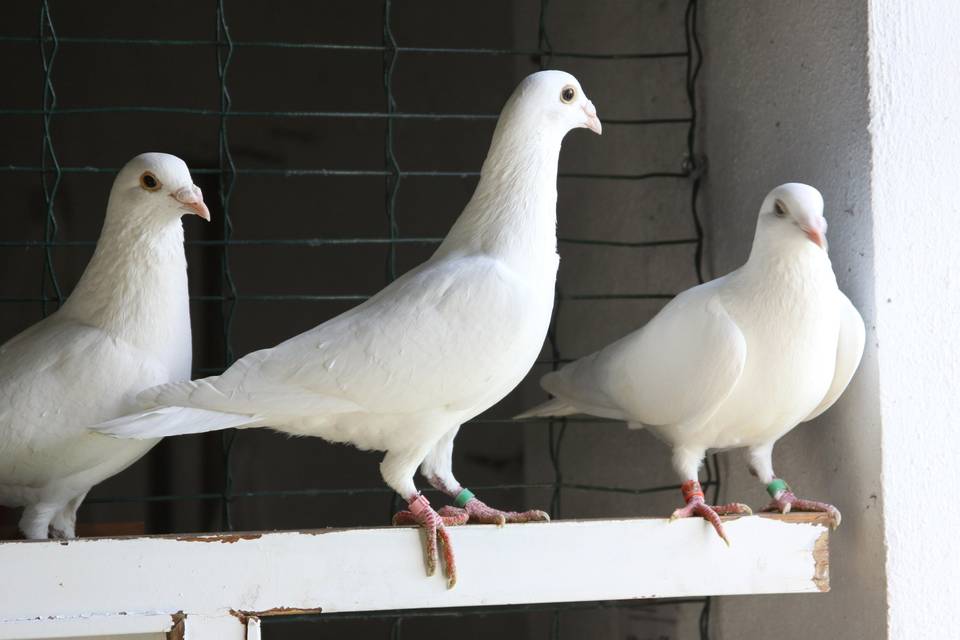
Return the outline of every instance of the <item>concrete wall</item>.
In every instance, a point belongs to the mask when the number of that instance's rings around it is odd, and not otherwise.
[[[834,503],[843,513],[843,525],[831,539],[831,594],[823,596],[719,598],[714,637],[729,640],[746,637],[808,638],[813,637],[882,638],[885,626],[882,506],[880,480],[880,415],[876,400],[878,393],[876,307],[874,292],[874,234],[870,184],[870,147],[867,65],[867,2],[790,2],[705,3],[702,26],[706,56],[702,83],[704,148],[710,163],[704,190],[704,208],[708,221],[710,263],[716,276],[740,266],[748,254],[759,205],[770,188],[787,181],[806,182],[824,193],[831,259],[841,287],[862,313],[867,323],[867,347],[861,367],[843,398],[829,412],[784,437],[774,450],[775,469],[800,494]],[[747,473],[742,454],[727,453],[724,498],[757,504],[764,501],[762,487]]]

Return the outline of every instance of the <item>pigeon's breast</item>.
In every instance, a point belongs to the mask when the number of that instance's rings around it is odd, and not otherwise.
[[[837,289],[831,280],[821,283],[805,282],[802,292],[783,288],[762,292],[747,304],[730,303],[727,308],[743,332],[747,347],[743,372],[729,395],[705,427],[711,441],[709,447],[751,446],[775,441],[807,417],[821,403],[834,377],[839,331],[839,311],[835,302]]]
[[[66,478],[82,490],[119,471],[144,454],[156,441],[119,440],[87,432],[87,427],[129,412],[136,408],[132,395],[144,387],[168,381],[169,373],[156,359],[123,343],[108,339],[97,329],[71,323],[48,323],[40,328],[39,341],[18,345],[8,364],[13,367],[18,359],[23,364],[0,382],[0,396],[4,409],[0,411],[0,485],[8,487],[34,487],[55,492]]]
[[[464,326],[466,341],[457,347],[458,355],[470,363],[470,371],[463,380],[464,385],[455,385],[465,393],[454,393],[447,405],[451,410],[464,412],[468,419],[484,411],[504,397],[518,384],[529,371],[540,352],[548,329],[553,307],[557,257],[554,253],[537,271],[520,272],[501,262],[489,272],[483,295],[478,295],[473,304],[469,328]]]

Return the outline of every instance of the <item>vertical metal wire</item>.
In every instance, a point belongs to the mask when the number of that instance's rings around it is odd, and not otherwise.
[[[384,166],[387,173],[385,177],[385,212],[387,221],[388,251],[385,267],[387,281],[391,282],[397,278],[396,257],[399,233],[399,228],[396,216],[396,202],[400,181],[400,168],[394,150],[394,118],[387,117],[385,127],[384,150]],[[397,44],[391,28],[391,0],[385,0],[383,7],[383,27],[382,40],[384,48],[383,55],[383,83],[387,113],[393,115],[397,109],[396,101],[392,93],[393,83],[393,74],[398,58]],[[391,516],[402,506],[401,497],[391,490],[390,509]]]
[[[53,245],[57,231],[57,221],[55,215],[55,200],[61,182],[62,172],[54,147],[51,132],[51,124],[56,103],[56,94],[52,79],[53,65],[59,49],[59,43],[53,23],[48,2],[42,0],[40,13],[39,43],[43,75],[42,109],[42,127],[41,180],[45,213],[44,247],[43,266],[41,281],[41,310],[44,317],[49,313],[48,303],[51,290],[58,307],[62,304],[63,296],[53,262]]]
[[[221,258],[221,294],[223,299],[221,306],[224,348],[224,370],[234,362],[234,356],[230,337],[233,319],[236,312],[237,291],[230,266],[229,251],[233,228],[230,210],[230,202],[236,180],[236,167],[230,150],[227,126],[231,100],[227,85],[227,74],[234,50],[225,13],[224,0],[217,0],[217,11],[216,46],[220,95],[219,144],[218,160],[219,176],[219,194],[221,202],[223,219],[223,244]],[[221,495],[222,527],[227,530],[233,530],[232,511],[233,489],[232,452],[237,432],[232,428],[221,433],[221,448],[224,471],[224,477]]]
[[[696,85],[703,59],[703,54],[697,31],[698,13],[698,0],[689,0],[684,16],[684,26],[686,53],[686,88],[690,117],[687,135],[687,155],[684,170],[690,174],[692,182],[690,200],[691,219],[694,227],[696,240],[694,262],[698,283],[705,282],[703,263],[704,243],[704,234],[698,208],[698,200],[702,177],[705,167],[705,159],[698,154],[696,135],[699,124]],[[718,504],[722,481],[717,453],[707,458],[705,462],[706,481],[712,504]],[[712,597],[706,597],[699,618],[699,633],[701,640],[709,640],[712,603]]]
[[[696,83],[702,64],[702,51],[697,33],[697,17],[698,5],[697,0],[689,0],[684,17],[685,23],[686,63],[686,93],[689,107],[690,119],[687,135],[687,157],[684,169],[692,176],[692,186],[690,203],[692,220],[695,229],[696,245],[694,260],[698,283],[704,283],[703,264],[704,233],[698,210],[698,198],[704,162],[698,155],[696,144],[696,136],[698,124],[698,109],[696,91]]]
[[[562,495],[563,477],[560,459],[562,441],[566,428],[566,418],[550,419],[547,430],[549,455],[554,474],[554,478],[549,510],[552,518],[560,518],[562,513]],[[559,367],[562,357],[558,340],[558,327],[563,297],[559,281],[555,285],[555,304],[547,335],[547,341],[551,354],[551,366],[554,371]],[[546,24],[549,0],[541,0],[538,19],[538,33],[539,65],[541,69],[547,69],[552,52],[552,48]]]
[[[400,168],[394,152],[394,132],[395,120],[392,116],[397,110],[396,101],[392,93],[393,74],[398,58],[397,44],[391,28],[391,0],[385,0],[383,11],[383,82],[386,99],[386,125],[384,147],[384,166],[388,173],[385,179],[385,206],[388,225],[388,236],[390,240],[386,268],[387,281],[391,282],[397,277],[396,266],[397,239],[399,235],[399,229],[396,217],[396,202],[400,181]]]
[[[387,117],[385,125],[384,144],[384,167],[387,173],[385,177],[385,210],[387,221],[387,232],[389,240],[386,264],[386,282],[391,282],[397,278],[397,239],[399,235],[399,228],[396,215],[396,203],[400,180],[400,167],[394,152],[394,132],[395,120],[392,116],[397,110],[397,104],[392,92],[393,86],[393,75],[398,59],[397,43],[392,31],[391,20],[391,0],[384,0],[383,9],[383,22],[382,43],[384,48],[382,58],[383,84]],[[390,632],[390,640],[403,640],[403,617],[399,616],[393,622]],[[391,514],[397,511],[402,503],[401,498],[395,492],[391,492],[390,508]]]
[[[401,617],[396,618],[391,626],[390,633],[390,640],[402,640],[402,627],[404,618]]]
[[[566,418],[550,419],[547,431],[550,462],[554,473],[554,477],[549,510],[551,518],[560,518],[562,514],[562,499],[563,477],[561,461],[562,444],[567,425]],[[559,331],[559,320],[563,299],[562,290],[558,279],[555,285],[555,304],[547,335],[547,340],[551,355],[551,368],[556,371],[559,367],[562,357],[558,339]],[[538,23],[538,35],[539,65],[542,70],[547,68],[553,49],[547,27],[547,16],[550,0],[540,0]],[[551,640],[561,640],[561,611],[557,609],[552,612],[550,634]]]

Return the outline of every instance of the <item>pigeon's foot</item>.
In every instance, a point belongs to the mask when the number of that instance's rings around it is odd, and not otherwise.
[[[19,529],[27,540],[41,540],[48,539],[51,520],[53,519],[57,511],[59,505],[46,503],[39,503],[26,506],[23,511],[19,524]]]
[[[831,528],[836,529],[841,524],[841,514],[837,508],[831,504],[799,498],[793,493],[785,481],[776,479],[766,486],[773,499],[762,512],[777,512],[785,514],[792,511],[805,512],[822,512],[827,514],[830,520]]]
[[[58,528],[53,525],[51,525],[48,530],[48,539],[61,540],[66,540],[76,538],[75,531],[71,529],[64,529]]]
[[[546,512],[538,510],[532,510],[521,512],[503,511],[491,507],[473,496],[472,492],[464,488],[456,498],[457,507],[445,506],[438,512],[445,517],[463,517],[470,523],[503,525],[507,523],[547,522],[551,519]]]
[[[428,576],[432,576],[436,571],[439,555],[439,547],[442,545],[444,571],[447,581],[448,588],[454,588],[457,579],[455,559],[453,550],[448,533],[444,526],[458,525],[466,523],[467,515],[447,516],[442,516],[430,507],[429,503],[423,495],[418,495],[408,503],[409,510],[398,512],[393,519],[393,525],[418,525],[422,527],[425,534],[426,572]]]
[[[708,521],[723,540],[729,547],[730,543],[726,535],[720,519],[720,515],[752,515],[752,511],[748,505],[737,503],[732,503],[725,505],[706,505],[703,491],[699,482],[695,480],[688,480],[681,485],[681,489],[686,505],[675,510],[670,517],[671,522],[679,518],[698,516]]]

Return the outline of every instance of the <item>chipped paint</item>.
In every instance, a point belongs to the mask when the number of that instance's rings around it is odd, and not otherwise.
[[[814,545],[813,555],[815,568],[813,578],[813,582],[821,593],[830,591],[829,574],[829,534],[825,530],[817,539]]]
[[[172,625],[166,636],[166,640],[184,640],[185,634],[185,622],[186,616],[181,610],[180,612],[171,615]]]
[[[305,608],[289,607],[281,606],[268,609],[255,611],[242,611],[230,609],[229,614],[246,623],[249,618],[258,618],[274,616],[295,615],[314,614],[318,614],[322,612],[322,607]]]
[[[175,540],[183,542],[198,542],[213,543],[232,544],[242,540],[256,540],[261,538],[263,534],[259,533],[239,533],[235,534],[202,534],[180,535],[174,536]]]

